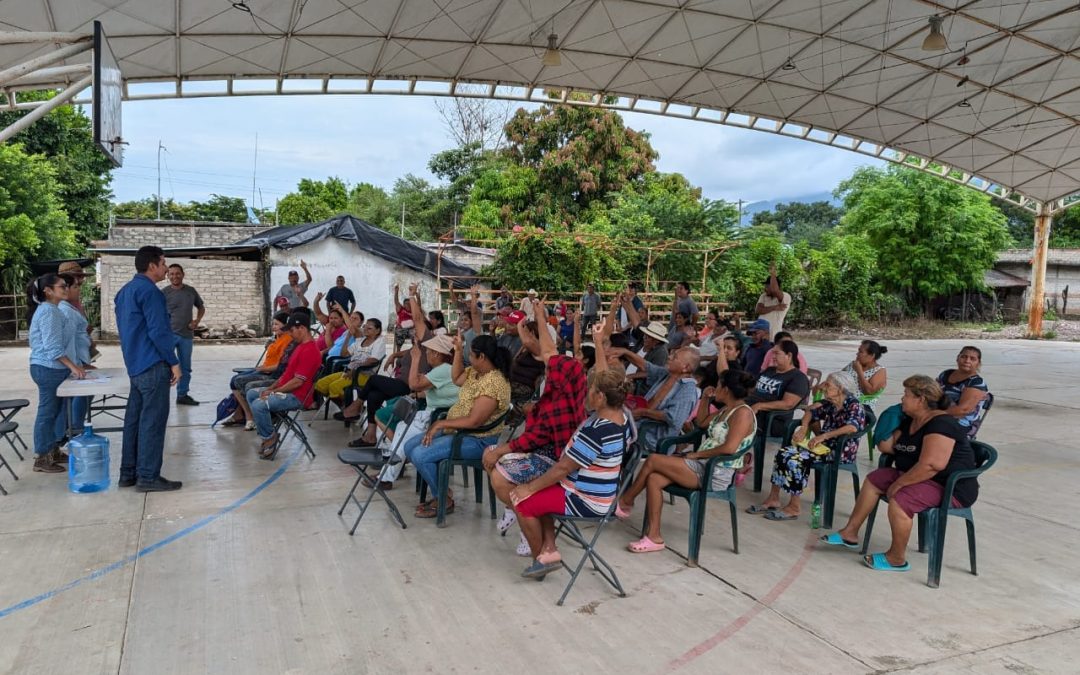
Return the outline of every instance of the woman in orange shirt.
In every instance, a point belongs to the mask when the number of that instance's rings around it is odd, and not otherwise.
[[[235,413],[221,425],[226,426],[237,426],[243,424],[246,430],[254,429],[253,415],[247,402],[245,392],[252,385],[265,386],[264,381],[272,383],[284,370],[292,344],[292,338],[284,329],[289,317],[288,312],[281,312],[274,316],[271,327],[274,340],[266,349],[262,363],[254,368],[234,375],[230,383],[230,388],[239,405]]]

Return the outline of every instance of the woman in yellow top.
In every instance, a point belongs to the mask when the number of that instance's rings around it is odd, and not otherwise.
[[[427,482],[430,494],[437,495],[437,468],[440,461],[449,459],[454,432],[482,427],[495,421],[509,410],[511,391],[508,376],[512,357],[507,349],[498,346],[494,338],[487,335],[477,336],[470,345],[470,367],[464,367],[463,341],[459,333],[454,339],[453,381],[460,387],[459,400],[449,411],[446,418],[433,423],[423,437],[417,436],[405,443],[404,451],[406,456],[415,466],[421,477]],[[461,458],[480,460],[485,449],[497,443],[503,424],[484,432],[465,436],[461,445]],[[436,517],[437,503],[435,498],[417,507],[416,516],[422,518]],[[453,495],[448,493],[446,513],[452,513],[454,506]]]

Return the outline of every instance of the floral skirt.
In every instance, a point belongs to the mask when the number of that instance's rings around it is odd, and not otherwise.
[[[507,480],[516,485],[523,485],[546,473],[556,462],[552,446],[547,446],[534,452],[526,453],[513,453],[503,456],[496,465],[496,470]]]
[[[805,490],[808,485],[812,464],[822,456],[816,455],[804,448],[793,446],[786,446],[777,451],[774,461],[774,467],[771,478],[772,483],[791,495],[798,496]]]

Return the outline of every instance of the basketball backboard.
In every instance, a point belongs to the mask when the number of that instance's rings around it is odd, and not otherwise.
[[[95,20],[93,40],[93,112],[92,116],[94,142],[117,168],[121,166],[123,157],[122,122],[121,114],[122,102],[122,75],[116,59],[110,47],[101,23]]]

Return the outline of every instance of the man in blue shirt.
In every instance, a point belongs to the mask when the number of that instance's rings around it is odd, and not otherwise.
[[[772,349],[773,345],[769,338],[771,334],[769,322],[763,319],[757,319],[746,328],[746,333],[753,341],[744,349],[745,371],[757,378],[760,374],[766,354]]]
[[[182,482],[168,480],[161,476],[165,433],[169,412],[170,387],[178,382],[182,374],[175,350],[175,341],[164,294],[156,285],[166,278],[168,268],[161,247],[145,246],[137,251],[135,258],[136,276],[120,290],[115,299],[116,316],[124,361],[130,380],[129,396],[125,413],[119,487],[135,486],[137,491],[146,492],[176,490],[181,488]]]

